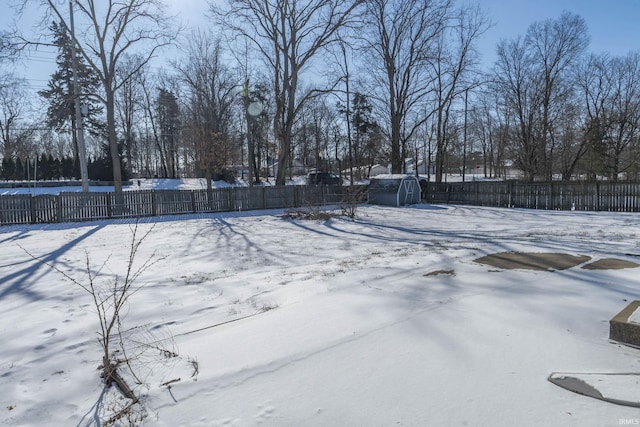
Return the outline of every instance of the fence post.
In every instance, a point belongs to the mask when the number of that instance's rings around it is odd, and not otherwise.
[[[61,193],[58,193],[58,194],[56,198],[56,215],[55,222],[59,223],[62,222],[62,206]]]
[[[190,191],[191,205],[191,212],[195,214],[196,213],[196,204],[195,191],[197,190],[192,190]]]
[[[30,222],[33,224],[37,223],[36,222],[36,200],[35,196],[31,195],[29,199],[30,211]]]
[[[113,197],[115,197],[115,193],[108,193],[107,200],[106,198],[107,208],[107,216],[110,218],[114,217],[113,216]]]
[[[151,190],[152,208],[152,215],[154,216],[158,216],[157,203],[157,197],[156,192],[155,190]]]
[[[207,189],[206,192],[206,196],[207,208],[209,212],[213,212],[214,211],[213,206],[213,189]]]
[[[260,190],[261,190],[262,205],[262,209],[267,209],[267,202],[266,191],[266,187],[263,186]]]
[[[236,210],[236,188],[238,187],[232,187],[230,188],[229,189],[229,209],[232,212]]]

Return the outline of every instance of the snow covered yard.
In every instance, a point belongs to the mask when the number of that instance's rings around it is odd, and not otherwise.
[[[640,419],[639,409],[613,405],[568,392],[546,381],[550,372],[640,372],[640,351],[608,341],[608,321],[631,300],[640,299],[640,269],[588,270],[577,267],[559,271],[503,270],[474,262],[478,257],[504,251],[553,252],[637,261],[640,254],[640,216],[633,214],[514,210],[473,207],[419,205],[408,208],[361,206],[354,221],[337,217],[327,221],[282,220],[282,210],[143,219],[140,230],[154,229],[142,245],[137,260],[142,262],[154,253],[165,258],[142,275],[124,320],[127,328],[138,327],[171,351],[144,360],[142,383],[136,386],[148,414],[143,424],[163,426],[462,426],[614,426]],[[122,221],[0,227],[0,408],[2,425],[93,425],[115,405],[115,393],[103,389],[97,368],[102,361],[96,337],[97,321],[89,295],[55,271],[29,257],[25,250],[81,281],[86,272],[86,253],[96,268],[110,256],[103,274],[124,274],[133,224]]]

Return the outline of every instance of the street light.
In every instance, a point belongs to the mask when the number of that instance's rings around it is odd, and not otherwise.
[[[255,152],[255,133],[254,125],[257,118],[263,112],[263,106],[261,102],[257,101],[251,101],[249,86],[249,80],[248,77],[243,88],[243,96],[246,116],[245,114],[247,129],[247,152],[249,171],[248,179],[250,186],[253,186],[254,182],[259,182],[259,173],[258,169],[259,165],[256,165],[254,156]]]

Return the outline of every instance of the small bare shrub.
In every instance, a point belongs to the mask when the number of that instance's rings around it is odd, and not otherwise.
[[[155,264],[163,259],[157,256],[155,252],[140,264],[135,261],[141,245],[155,227],[152,227],[140,237],[137,223],[130,229],[132,233],[128,256],[124,274],[114,273],[110,275],[104,273],[108,268],[110,256],[97,268],[92,266],[89,254],[85,252],[86,279],[78,279],[61,270],[54,265],[40,259],[22,248],[28,255],[56,271],[86,292],[92,300],[99,321],[98,340],[102,353],[101,376],[105,384],[110,387],[115,382],[123,395],[131,400],[127,406],[119,405],[119,411],[105,422],[105,426],[127,419],[130,423],[144,416],[144,409],[132,411],[132,406],[140,401],[131,388],[119,373],[118,368],[123,365],[128,366],[135,380],[139,382],[139,376],[131,366],[132,358],[141,354],[126,345],[126,338],[131,336],[131,330],[123,329],[123,319],[129,305],[130,298],[143,287],[136,282],[140,276]],[[158,346],[153,347],[160,350]]]
[[[304,220],[310,220],[327,221],[331,219],[334,215],[330,212],[321,210],[319,207],[305,207],[307,208],[293,209],[287,210],[282,216],[283,219]]]
[[[352,219],[356,217],[359,204],[367,200],[367,196],[368,186],[351,186],[349,187],[345,187],[345,193],[344,193],[340,207],[341,207],[342,215]]]

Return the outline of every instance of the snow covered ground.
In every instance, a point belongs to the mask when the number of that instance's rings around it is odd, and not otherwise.
[[[481,256],[502,251],[554,252],[638,261],[640,253],[640,216],[633,214],[514,210],[474,207],[420,205],[404,208],[361,206],[356,219],[336,218],[326,221],[280,219],[282,210],[143,219],[138,232],[153,229],[141,247],[137,262],[147,260],[153,253],[164,258],[141,276],[124,321],[135,338],[171,350],[147,353],[136,361],[142,383],[135,386],[147,411],[146,426],[615,426],[640,420],[639,409],[613,405],[565,391],[546,380],[551,372],[640,372],[640,351],[608,341],[608,321],[632,300],[640,298],[639,269],[588,270],[577,267],[560,271],[501,270],[473,262]],[[89,295],[57,272],[31,258],[26,251],[82,282],[85,278],[86,254],[95,268],[109,258],[102,277],[124,273],[133,223],[117,220],[83,223],[0,227],[0,424],[5,425],[93,425],[119,404],[114,390],[105,391],[99,377],[100,352],[97,342],[98,323]]]

